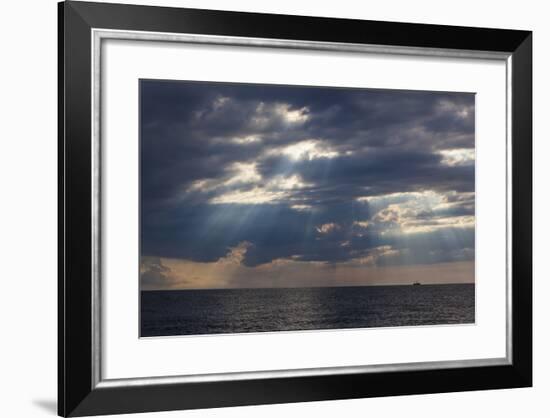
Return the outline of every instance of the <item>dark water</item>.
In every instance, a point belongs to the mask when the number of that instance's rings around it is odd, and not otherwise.
[[[141,296],[141,336],[157,336],[304,330],[407,326],[420,325],[473,323],[475,319],[475,288],[473,284],[455,284],[451,285],[387,286],[316,288],[193,290],[169,291],[142,291]]]

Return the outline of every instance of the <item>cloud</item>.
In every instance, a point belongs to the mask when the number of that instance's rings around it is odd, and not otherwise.
[[[444,165],[452,166],[469,165],[473,165],[475,158],[475,150],[470,148],[456,148],[458,149],[444,150],[439,151],[443,157],[441,161]]]
[[[187,286],[190,282],[190,281],[186,279],[186,275],[182,275],[181,272],[175,273],[170,267],[166,266],[161,258],[157,257],[142,257],[140,261],[140,284],[141,290],[150,290],[176,288],[182,288]]]
[[[151,257],[142,274],[142,282],[152,286],[178,278],[175,261],[168,265],[161,260],[177,260],[214,266],[237,264],[242,267],[255,268],[291,261],[292,266],[334,268],[339,265],[381,267],[469,261],[473,260],[475,199],[474,131],[475,95],[460,93],[323,88],[199,82],[179,82],[143,80],[141,86],[141,218],[140,222],[142,255]],[[194,281],[194,276],[185,274],[185,280]]]
[[[474,263],[470,261],[462,261],[408,266],[398,265],[377,265],[373,261],[378,256],[374,255],[334,265],[328,265],[322,262],[306,262],[289,259],[278,259],[256,267],[235,264],[228,266],[222,262],[208,263],[185,261],[177,259],[162,259],[163,264],[169,266],[174,275],[193,278],[183,283],[167,281],[159,284],[149,290],[234,288],[289,287],[350,286],[385,284],[410,284],[418,280],[424,284],[440,283],[442,277],[452,283],[471,283],[474,278]],[[390,254],[393,250],[383,247],[377,249],[377,254]]]
[[[341,229],[339,225],[334,223],[326,223],[316,227],[317,232],[321,234],[328,234],[332,232],[337,231]]]
[[[297,161],[304,159],[311,160],[321,158],[336,158],[339,154],[321,141],[317,140],[305,140],[280,148],[274,148],[269,151],[269,154],[281,154],[287,156],[292,160]]]
[[[140,270],[141,284],[143,289],[146,289],[157,286],[163,286],[167,281],[167,275],[170,271],[170,269],[164,266],[159,258],[146,257],[141,261]]]

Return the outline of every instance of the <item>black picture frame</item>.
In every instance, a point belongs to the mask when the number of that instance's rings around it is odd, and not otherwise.
[[[62,416],[75,416],[250,405],[488,389],[527,387],[532,385],[532,32],[524,31],[310,17],[67,1],[59,4],[58,84],[59,164],[58,187],[58,327],[58,413]],[[511,85],[511,220],[511,322],[512,362],[505,365],[386,371],[377,373],[359,373],[245,380],[103,387],[94,383],[93,333],[92,322],[93,289],[91,285],[92,259],[92,171],[91,82],[92,70],[91,32],[93,28],[317,41],[338,43],[505,52],[512,62]]]

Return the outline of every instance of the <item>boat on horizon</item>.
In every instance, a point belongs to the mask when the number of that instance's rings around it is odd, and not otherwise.
[[[421,285],[421,283],[417,281],[413,283],[413,286],[417,286]]]

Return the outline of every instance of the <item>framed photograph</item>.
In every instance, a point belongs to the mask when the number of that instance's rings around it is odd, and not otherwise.
[[[59,5],[59,415],[78,416],[520,387],[532,384],[532,127],[532,33],[524,31],[292,16],[68,1]]]

